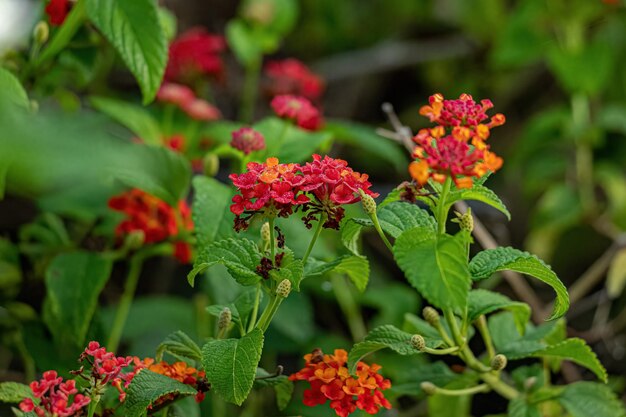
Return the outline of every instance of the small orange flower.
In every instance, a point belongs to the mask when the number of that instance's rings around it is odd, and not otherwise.
[[[323,404],[330,399],[330,406],[339,417],[346,417],[358,408],[370,414],[376,414],[381,407],[390,408],[391,404],[384,397],[382,391],[391,387],[390,381],[379,374],[380,366],[376,364],[368,365],[363,362],[358,362],[356,371],[357,379],[350,375],[346,366],[348,355],[346,351],[342,349],[335,350],[333,354],[323,355],[321,350],[317,349],[311,354],[304,355],[306,363],[304,368],[288,378],[293,381],[299,380],[308,381],[312,387],[304,391],[303,403],[308,406],[313,406]]]

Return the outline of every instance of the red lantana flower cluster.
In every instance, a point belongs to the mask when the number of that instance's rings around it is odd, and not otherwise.
[[[125,213],[127,217],[115,228],[116,235],[121,238],[133,232],[142,231],[144,236],[144,243],[148,244],[161,242],[170,239],[174,239],[174,256],[183,263],[188,263],[191,258],[191,249],[188,243],[176,239],[182,231],[189,231],[193,229],[193,222],[191,218],[191,210],[185,201],[181,200],[176,208],[172,207],[162,200],[138,189],[133,189],[120,195],[111,198],[108,204],[111,209]]]
[[[165,73],[165,80],[172,82],[186,82],[194,79],[197,77],[207,75],[218,77],[223,77],[223,64],[220,53],[224,51],[226,47],[225,37],[209,33],[204,28],[193,28],[182,34],[170,44],[169,51],[169,57]]]
[[[324,217],[324,227],[338,229],[345,210],[340,206],[360,201],[359,189],[374,197],[379,195],[370,190],[371,183],[367,181],[368,176],[354,171],[348,166],[346,161],[325,156],[313,155],[313,162],[301,166],[297,164],[280,164],[277,158],[268,158],[264,164],[250,162],[247,166],[247,172],[240,174],[231,174],[230,178],[240,194],[234,195],[230,209],[236,215],[235,230],[242,230],[247,227],[249,219],[255,214],[261,212],[269,216],[287,217],[300,206],[306,214],[302,219],[309,228],[311,220],[321,220],[320,215]],[[310,193],[309,197],[304,193]]]
[[[205,378],[205,372],[201,371],[189,366],[183,361],[170,364],[164,361],[157,363],[153,363],[148,366],[148,369],[153,372],[164,375],[181,383],[195,387],[198,391],[195,397],[196,402],[200,403],[204,399],[209,388],[208,383]]]
[[[322,123],[322,118],[318,109],[307,99],[303,97],[291,95],[278,95],[272,99],[271,106],[277,116],[286,119],[292,120],[298,126],[307,130],[315,130],[319,129]]]
[[[63,378],[57,375],[57,371],[51,370],[43,373],[42,379],[38,381],[33,381],[30,385],[33,396],[39,401],[36,403],[30,398],[24,399],[19,405],[20,410],[26,413],[33,412],[40,417],[66,417],[76,415],[86,406],[90,403],[90,398],[78,393],[75,380],[69,380],[63,383]]]
[[[347,352],[342,349],[336,349],[333,355],[324,355],[320,349],[316,349],[310,354],[303,356],[306,362],[304,368],[288,378],[293,381],[301,380],[310,382],[311,388],[304,391],[303,404],[311,407],[324,404],[330,399],[330,406],[339,417],[346,417],[358,408],[369,414],[377,414],[382,407],[390,409],[391,405],[384,395],[382,391],[391,387],[391,382],[378,373],[382,366],[376,364],[368,365],[363,362],[358,362],[357,366],[356,377],[351,376],[346,365],[348,357]]]
[[[139,370],[146,367],[132,356],[122,357],[117,357],[113,352],[109,352],[96,341],[91,341],[80,356],[79,361],[86,361],[91,365],[91,369],[92,386],[104,387],[108,383],[119,391],[119,401],[124,402],[126,395],[124,389],[128,387],[136,374]],[[132,371],[124,372],[124,368],[130,366],[133,362],[136,365]]]
[[[45,12],[48,16],[50,24],[53,26],[58,26],[62,25],[70,11],[71,7],[69,0],[50,0],[45,8]]]
[[[175,105],[193,119],[201,121],[213,121],[221,118],[221,113],[217,108],[205,100],[198,98],[190,88],[184,85],[173,83],[164,83],[157,93],[157,100],[162,103]]]
[[[489,99],[476,103],[470,95],[464,94],[455,100],[445,100],[441,94],[435,94],[429,98],[430,104],[422,107],[420,113],[439,125],[433,128],[420,130],[413,140],[417,145],[412,156],[418,159],[410,164],[409,172],[419,185],[425,185],[430,178],[438,182],[443,182],[449,176],[458,188],[471,188],[474,178],[479,178],[490,172],[496,172],[502,165],[502,159],[489,150],[489,146],[486,142],[490,135],[490,129],[505,124],[505,117],[501,114],[496,114],[486,123],[489,118],[486,112],[494,106]]]
[[[320,97],[324,89],[324,83],[321,78],[309,70],[307,66],[297,59],[290,58],[290,59],[271,61],[266,64],[265,69],[265,74],[270,80],[269,92],[273,96],[277,95],[292,94],[302,96],[310,100],[315,101]]]
[[[261,133],[249,127],[244,127],[237,130],[232,133],[232,139],[230,143],[232,147],[241,151],[248,156],[251,152],[265,149],[265,139]]]
[[[309,214],[303,219],[308,228],[311,228],[310,220],[319,220],[318,215],[322,214],[325,218],[324,227],[328,228],[339,229],[339,225],[345,213],[342,205],[351,204],[360,201],[359,189],[361,189],[367,194],[375,198],[379,195],[370,190],[371,184],[368,180],[368,175],[353,171],[345,160],[335,159],[328,156],[323,157],[314,153],[312,162],[307,162],[301,169],[305,179],[305,183],[301,189],[306,192],[310,192],[313,197],[310,203],[305,204],[303,208]]]

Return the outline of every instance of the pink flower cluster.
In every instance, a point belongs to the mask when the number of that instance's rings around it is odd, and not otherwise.
[[[242,127],[232,133],[232,141],[229,143],[232,147],[241,151],[248,156],[251,152],[265,149],[265,139],[261,133],[249,127]]]
[[[268,62],[265,67],[265,73],[271,82],[269,88],[271,96],[289,94],[299,95],[313,101],[319,99],[324,89],[324,83],[322,79],[311,71],[307,66],[297,59],[289,58],[290,59],[272,61]]]
[[[247,228],[247,220],[257,213],[262,212],[270,216],[276,215],[286,217],[292,213],[296,207],[302,206],[306,215],[302,218],[309,228],[312,220],[324,218],[324,227],[338,229],[345,210],[340,206],[360,201],[359,189],[374,197],[379,196],[369,189],[371,185],[366,174],[361,174],[352,170],[345,161],[327,156],[323,158],[319,155],[313,155],[313,162],[301,166],[297,164],[280,164],[277,158],[268,158],[264,164],[252,162],[247,165],[247,172],[240,174],[231,174],[230,178],[239,192],[232,199],[231,211],[237,216],[235,220],[235,230],[241,230]],[[246,212],[247,217],[241,217]]]
[[[24,399],[19,405],[20,410],[27,413],[34,412],[37,416],[42,417],[54,416],[55,417],[66,417],[78,414],[84,407],[90,403],[90,398],[78,393],[75,380],[69,380],[63,383],[63,378],[58,376],[56,371],[51,370],[43,373],[42,380],[31,382],[30,387],[35,398],[40,400],[37,405],[31,398]]]
[[[92,377],[96,379],[98,384],[103,386],[109,383],[119,391],[119,401],[123,402],[126,396],[124,389],[128,387],[137,372],[145,367],[141,362],[130,356],[124,357],[116,357],[113,352],[109,352],[96,341],[91,341],[80,356],[80,360],[87,360],[92,366]],[[129,367],[133,363],[137,364],[131,372],[124,372],[124,368]]]
[[[322,118],[318,109],[306,98],[292,95],[278,95],[272,99],[271,106],[277,116],[282,118],[291,120],[296,123],[297,126],[307,130],[316,130],[320,128],[322,123]]]
[[[184,82],[192,80],[199,76],[209,75],[220,77],[223,75],[223,64],[220,53],[224,51],[226,47],[225,39],[222,36],[209,33],[204,28],[193,28],[182,34],[170,44],[169,51],[169,57],[165,73],[165,80],[169,82]]]
[[[195,93],[187,86],[180,84],[166,82],[162,85],[157,93],[157,100],[162,103],[175,105],[193,119],[201,121],[213,121],[221,118],[221,113],[217,108],[205,100],[196,97]]]

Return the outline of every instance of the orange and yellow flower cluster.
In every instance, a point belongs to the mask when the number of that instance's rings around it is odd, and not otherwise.
[[[304,368],[289,377],[291,381],[301,380],[310,382],[311,388],[304,391],[303,404],[311,407],[323,404],[330,399],[330,407],[341,417],[346,417],[358,408],[369,414],[377,414],[382,407],[390,409],[391,405],[382,392],[391,387],[391,382],[377,373],[382,367],[376,364],[368,365],[363,362],[357,364],[356,378],[350,374],[346,365],[348,358],[347,352],[342,349],[336,349],[333,355],[324,355],[320,349],[315,349],[312,353],[304,356],[306,363]]]
[[[489,146],[486,142],[490,135],[490,130],[505,123],[505,115],[497,114],[489,118],[486,111],[493,107],[492,101],[486,99],[477,104],[469,94],[462,94],[457,100],[445,100],[441,94],[435,94],[429,98],[429,104],[420,108],[420,114],[427,117],[438,125],[433,128],[420,130],[413,140],[417,145],[412,155],[417,159],[409,165],[409,171],[413,179],[421,186],[427,183],[429,179],[442,183],[450,177],[458,188],[471,188],[474,178],[479,178],[490,172],[494,172],[501,168],[503,162],[501,158],[489,150]]]

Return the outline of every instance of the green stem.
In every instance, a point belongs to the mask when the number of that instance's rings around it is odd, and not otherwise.
[[[449,396],[456,396],[473,395],[473,394],[489,392],[492,388],[486,384],[481,384],[473,387],[462,389],[454,390],[436,387],[434,393],[437,394]]]
[[[484,315],[481,315],[476,323],[479,331],[484,342],[488,355],[489,359],[492,359],[495,355],[495,351],[491,336],[488,328],[486,319]]]
[[[52,58],[65,49],[67,45],[83,23],[86,17],[85,4],[85,0],[80,0],[75,3],[67,17],[54,36],[43,50],[31,64],[27,71],[29,75],[31,71],[37,69],[48,60]]]
[[[573,128],[577,135],[575,136],[576,158],[576,172],[579,194],[583,208],[588,213],[593,211],[595,206],[595,200],[593,178],[593,153],[590,145],[585,138],[585,132],[587,132],[591,121],[589,99],[585,94],[577,94],[571,97],[572,119]]]
[[[303,265],[305,266],[307,261],[314,246],[321,232],[324,223],[325,223],[326,219],[326,215],[324,212],[322,215],[321,213],[316,229],[312,238],[309,244],[302,260]]]
[[[247,331],[249,332],[253,330],[256,323],[259,308],[261,291],[261,286],[260,282],[257,286],[254,306],[253,309],[250,320],[249,319],[248,327]]]
[[[331,279],[333,292],[342,311],[347,321],[353,340],[360,341],[366,336],[367,332],[358,304],[354,298],[352,291],[347,282],[345,277],[338,274],[334,274]]]
[[[451,309],[445,309],[444,315],[453,334],[454,339],[461,349],[460,356],[466,363],[471,368],[477,371],[480,377],[484,381],[495,391],[504,397],[510,400],[518,397],[520,394],[517,390],[499,379],[499,374],[493,372],[490,367],[486,366],[476,358],[465,342],[465,341],[459,330],[455,317]]]
[[[268,218],[269,227],[270,235],[270,251],[271,261],[274,262],[275,254],[275,245],[276,245],[274,233],[274,226],[275,216],[274,218],[273,216]]]
[[[93,417],[95,413],[97,406],[99,402],[99,398],[97,399],[96,399],[92,396],[89,404],[88,411],[88,416],[86,417]]]
[[[138,281],[140,276],[144,258],[141,254],[136,254],[129,260],[129,270],[126,279],[123,293],[120,299],[107,345],[107,349],[114,352],[117,350],[135,293]]]
[[[249,123],[253,120],[254,114],[254,109],[256,102],[261,65],[261,60],[260,58],[249,63],[246,67],[245,79],[244,82],[242,99],[240,111],[240,120],[245,123]]]
[[[265,333],[267,330],[272,320],[284,298],[283,297],[274,295],[263,313],[256,327],[260,329]]]
[[[373,223],[375,229],[385,244],[388,249],[393,253],[393,247],[387,238],[381,227],[376,213],[373,213],[370,217]]]
[[[446,223],[449,206],[446,203],[447,196],[450,190],[452,181],[450,177],[447,177],[445,181],[441,192],[437,201],[436,212],[436,216],[438,224],[438,234],[445,234],[446,230]]]
[[[452,346],[452,347],[440,349],[436,349],[425,347],[422,351],[422,352],[427,353],[434,355],[447,355],[455,353],[459,351],[461,349],[457,346]]]

